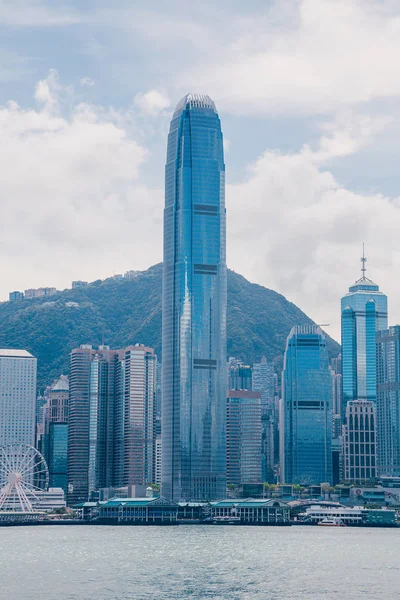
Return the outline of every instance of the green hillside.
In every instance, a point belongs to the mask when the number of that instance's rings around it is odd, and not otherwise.
[[[106,344],[116,348],[139,342],[155,348],[157,353],[161,356],[161,308],[162,264],[157,264],[131,280],[115,280],[95,281],[85,288],[63,291],[51,297],[2,303],[0,307],[0,347],[26,349],[38,358],[38,383],[41,390],[57,376],[68,371],[68,356],[71,349],[85,343],[96,345],[101,344],[103,336]],[[286,338],[292,326],[313,322],[298,307],[276,292],[250,282],[240,275],[229,270],[228,275],[228,356],[233,356],[252,363],[264,354],[280,369]],[[335,356],[339,351],[339,345],[329,338],[330,355]]]

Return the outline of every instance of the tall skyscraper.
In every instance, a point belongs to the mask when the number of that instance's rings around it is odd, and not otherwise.
[[[273,364],[267,362],[266,357],[262,357],[260,363],[253,364],[253,371],[252,390],[261,392],[262,424],[262,480],[271,483],[275,481],[274,471],[275,457],[275,443],[278,419],[277,415],[275,399],[276,384]]]
[[[297,484],[318,484],[332,481],[332,465],[331,442],[332,434],[331,403],[331,387],[328,354],[325,336],[319,327],[313,325],[295,326],[291,331],[287,341],[284,359],[283,382],[283,398],[281,402],[280,429],[281,461],[281,482]]]
[[[163,338],[162,468],[162,495],[171,500],[211,500],[226,497],[226,314],[227,292],[226,254],[225,175],[222,131],[215,103],[206,95],[188,94],[178,104],[172,119],[168,141],[166,168],[164,226],[163,299]]]
[[[111,350],[106,346],[102,346],[97,350],[88,345],[84,345],[71,351],[70,360],[70,387],[69,410],[68,449],[68,504],[74,504],[88,500],[90,494],[100,488],[112,485],[113,463],[113,445],[115,394],[115,367],[118,357],[118,352]]]
[[[24,350],[6,349],[0,349],[0,446],[16,443],[35,446],[36,415],[36,384],[37,360],[28,352]]]
[[[124,422],[124,485],[136,484],[141,485],[155,482],[155,464],[156,460],[155,449],[156,434],[155,429],[156,407],[155,403],[156,397],[156,356],[153,349],[138,344],[125,349],[124,356],[125,365]]]
[[[261,392],[242,390],[229,390],[227,396],[227,483],[237,485],[245,483],[260,483],[262,474],[261,445],[262,440],[261,401]]]
[[[155,454],[156,434],[155,426],[156,420],[155,404],[156,390],[156,356],[153,349],[137,344],[120,350],[110,350],[106,345],[94,350],[91,346],[82,346],[71,353],[68,447],[68,503],[72,504],[85,500],[94,492],[102,488],[136,484],[141,485],[155,482],[156,458]]]
[[[346,406],[349,401],[358,400],[366,400],[376,403],[376,347],[375,342],[376,332],[387,328],[387,296],[379,291],[379,286],[366,277],[366,258],[362,256],[362,277],[349,288],[349,293],[344,296],[341,301],[342,347],[342,379],[343,391],[342,398],[343,404],[341,413],[344,420],[346,412]]]
[[[66,376],[61,375],[46,392],[48,404],[46,413],[43,438],[41,442],[42,450],[48,465],[49,473],[49,488],[62,488],[67,495],[68,435],[68,415],[69,393],[69,381]]]
[[[379,475],[400,476],[400,325],[389,327],[389,330],[377,332],[377,442]]]

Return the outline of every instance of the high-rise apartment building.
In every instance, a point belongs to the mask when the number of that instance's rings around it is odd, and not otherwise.
[[[332,481],[332,465],[331,442],[332,434],[331,403],[331,392],[328,354],[325,336],[319,327],[313,325],[295,326],[291,331],[288,338],[284,357],[283,384],[283,397],[281,402],[280,427],[281,464],[280,475],[282,483],[305,484],[318,484]]]
[[[179,103],[172,118],[168,140],[165,183],[163,290],[163,338],[162,469],[162,493],[169,500],[211,500],[226,497],[226,314],[227,292],[226,250],[225,171],[221,125],[214,102],[206,95],[187,94]]]
[[[378,332],[376,340],[377,348],[377,446],[379,475],[400,476],[400,325],[390,327],[388,330]]]
[[[347,402],[355,400],[366,400],[376,403],[376,348],[375,339],[377,331],[387,329],[387,296],[379,291],[379,286],[365,276],[365,265],[366,259],[362,257],[362,277],[349,288],[349,293],[344,296],[341,301],[342,351],[342,383],[343,389],[342,400],[343,404],[341,413],[343,419],[345,416]]]
[[[343,428],[343,448],[344,480],[359,483],[376,479],[377,471],[377,459],[375,405],[372,401],[361,400],[359,401],[349,401],[346,407],[346,423]]]
[[[16,443],[35,446],[36,417],[36,388],[37,360],[28,352],[24,350],[8,349],[0,349],[0,446]]]
[[[261,449],[262,445],[261,392],[242,390],[229,390],[227,396],[227,483],[237,485],[248,483],[259,483],[262,479],[262,464]]]

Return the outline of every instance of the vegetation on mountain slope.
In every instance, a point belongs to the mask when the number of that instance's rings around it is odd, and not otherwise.
[[[162,265],[158,263],[131,280],[108,279],[91,283],[88,287],[65,290],[53,296],[29,300],[0,303],[0,348],[25,348],[38,358],[38,385],[41,390],[61,373],[68,373],[69,350],[82,344],[98,345],[103,342],[113,348],[118,348],[139,342],[155,348],[157,354],[161,357],[161,309]],[[260,359],[262,355],[275,362],[278,372],[281,367],[286,338],[293,325],[313,323],[300,309],[280,294],[256,284],[252,284],[239,274],[228,271],[228,356],[234,356],[250,363]],[[328,344],[331,357],[339,353],[339,345],[328,337]]]

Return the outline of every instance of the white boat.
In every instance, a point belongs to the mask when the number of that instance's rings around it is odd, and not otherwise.
[[[336,517],[326,517],[316,524],[319,526],[344,527],[348,526],[340,519],[341,518]]]

